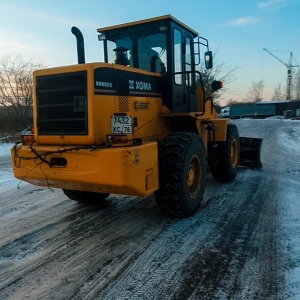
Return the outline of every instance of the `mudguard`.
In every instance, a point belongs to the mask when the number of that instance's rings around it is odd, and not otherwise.
[[[240,154],[239,165],[247,167],[254,169],[254,168],[261,169],[262,167],[260,156],[262,141],[262,139],[258,138],[241,137],[239,138],[240,142]]]

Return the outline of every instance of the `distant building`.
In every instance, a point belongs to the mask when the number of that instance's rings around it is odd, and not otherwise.
[[[266,101],[258,102],[257,105],[275,105],[275,111],[276,115],[284,115],[283,112],[286,111],[292,111],[292,113],[295,117],[296,115],[296,110],[299,109],[300,109],[300,100],[284,100],[280,101]]]
[[[264,118],[274,116],[283,116],[288,118],[296,116],[299,114],[300,104],[300,100],[283,100],[281,101],[263,101],[255,103],[240,103],[225,107],[221,109],[221,117],[226,118],[241,118],[245,117],[258,118]]]

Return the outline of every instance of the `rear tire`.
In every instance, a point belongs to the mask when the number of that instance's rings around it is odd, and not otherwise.
[[[94,192],[80,191],[63,189],[64,194],[70,199],[81,203],[90,204],[100,204],[104,202],[106,198],[111,194],[107,193],[98,193]]]
[[[182,217],[186,217],[192,215],[199,207],[202,201],[205,188],[206,174],[206,159],[203,145],[197,134],[186,132],[179,132],[167,136],[164,141],[159,150],[159,190],[155,194],[156,201],[160,209],[165,213],[171,216]]]
[[[239,137],[238,130],[236,126],[232,124],[228,124],[227,127],[226,142],[218,142],[218,146],[216,149],[216,158],[217,160],[216,165],[211,165],[211,172],[214,178],[219,181],[224,182],[229,182],[234,180],[237,174],[239,161],[239,150],[240,152]]]

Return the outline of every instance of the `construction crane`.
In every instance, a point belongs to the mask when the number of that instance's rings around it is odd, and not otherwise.
[[[292,59],[293,55],[291,51],[289,61],[290,62],[286,63],[269,50],[265,48],[262,49],[264,50],[274,57],[276,59],[287,67],[287,93],[286,100],[291,100],[291,96],[292,78],[292,68],[295,67],[299,67],[299,65],[292,65]],[[275,51],[279,51],[277,50],[272,50]]]

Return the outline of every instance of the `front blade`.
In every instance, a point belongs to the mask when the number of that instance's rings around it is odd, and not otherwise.
[[[262,141],[262,139],[258,138],[239,137],[240,143],[240,156],[239,165],[248,167],[254,169],[254,168],[261,169],[262,167],[260,156]]]

